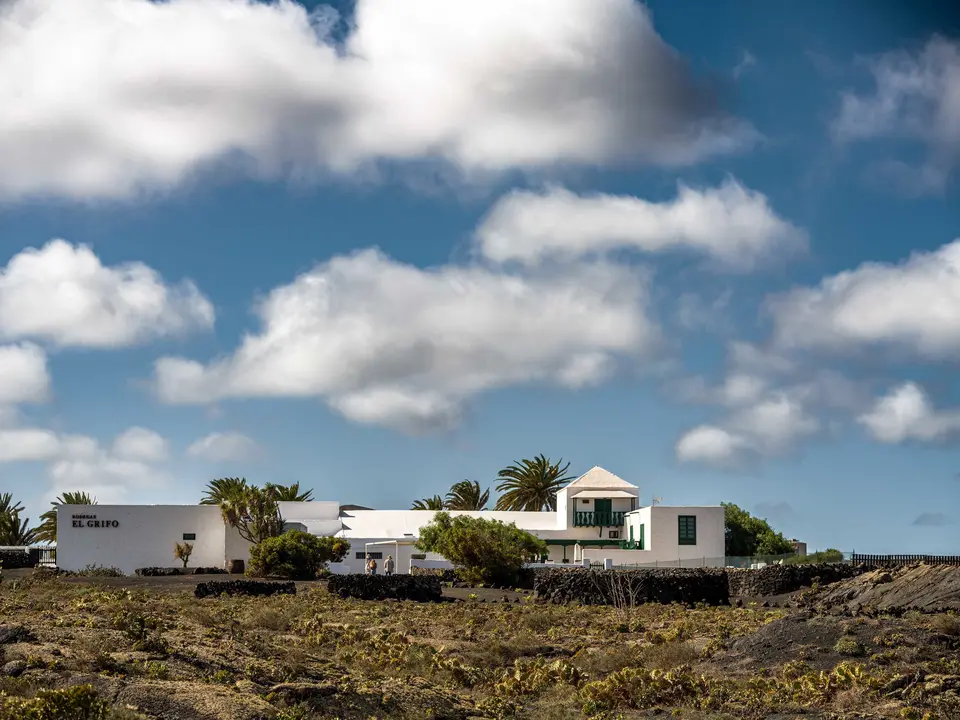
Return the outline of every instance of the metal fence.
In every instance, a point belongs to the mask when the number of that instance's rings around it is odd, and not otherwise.
[[[909,555],[882,555],[860,554],[853,553],[852,559],[853,563],[879,567],[892,567],[920,563],[932,565],[941,565],[960,566],[960,556]]]

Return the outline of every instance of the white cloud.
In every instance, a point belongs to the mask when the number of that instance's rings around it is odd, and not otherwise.
[[[894,345],[912,354],[934,359],[955,358],[960,354],[960,238],[934,252],[916,253],[900,264],[866,263],[857,268],[824,279],[818,287],[797,289],[773,298],[768,302],[775,323],[774,333],[776,344],[782,348],[815,348],[839,351],[881,344]]]
[[[921,167],[911,167],[901,162],[894,162],[886,166],[897,180],[905,183],[908,190],[922,192],[942,190],[960,160],[960,43],[934,36],[919,53],[891,52],[873,59],[870,65],[876,84],[875,93],[866,96],[846,92],[842,97],[841,111],[833,126],[834,135],[843,142],[881,138],[909,138],[925,144],[929,151],[929,159]]]
[[[214,461],[228,461],[246,459],[255,454],[258,449],[257,443],[249,437],[237,432],[214,432],[197,440],[186,449],[189,456]]]
[[[0,337],[44,340],[60,346],[114,347],[134,344],[152,338],[182,333],[195,329],[212,327],[214,320],[214,308],[189,280],[174,286],[167,285],[156,271],[141,263],[129,263],[108,267],[85,245],[74,246],[62,240],[52,240],[39,249],[29,248],[14,256],[0,272]]]
[[[0,35],[0,116],[0,198],[55,194],[74,198],[123,197],[147,188],[174,186],[210,164],[240,159],[254,174],[308,176],[318,170],[352,171],[369,162],[440,158],[467,175],[568,164],[637,161],[676,165],[741,148],[756,138],[755,130],[719,111],[714,93],[694,80],[680,57],[655,33],[648,10],[634,0],[485,0],[481,2],[357,0],[354,29],[340,49],[326,37],[330,8],[313,15],[293,2],[98,0],[13,0],[4,6]]]
[[[676,446],[676,452],[678,459],[682,462],[697,462],[714,465],[723,465],[731,463],[738,455],[742,451],[748,447],[745,439],[718,427],[707,425],[701,425],[690,430],[681,437]]]
[[[165,460],[168,455],[168,442],[160,435],[154,431],[140,427],[132,427],[122,433],[113,441],[113,454],[124,460],[140,460],[148,462],[159,462]]]
[[[61,448],[59,439],[56,434],[46,430],[31,428],[8,428],[0,430],[0,462],[35,461],[51,460],[59,454]]]
[[[14,345],[0,345],[0,406],[22,403],[39,403],[48,399],[50,392],[50,378],[48,372],[46,355],[41,348],[30,343],[23,343]]]
[[[914,440],[927,442],[945,440],[960,434],[960,408],[947,410],[938,410],[933,407],[927,395],[920,386],[912,382],[906,382],[893,389],[886,395],[878,399],[870,411],[861,415],[858,419],[874,438],[882,442],[893,444]]]
[[[156,388],[161,399],[171,403],[203,403],[231,397],[320,397],[352,420],[396,426],[412,431],[454,423],[464,401],[482,391],[530,382],[553,382],[573,388],[601,381],[618,357],[636,357],[655,346],[659,333],[645,315],[647,294],[642,276],[621,267],[601,263],[521,276],[500,274],[478,266],[449,266],[425,270],[393,261],[373,249],[330,260],[273,291],[256,307],[263,329],[247,336],[232,356],[206,364],[172,356],[156,362]]]
[[[775,391],[768,394],[759,401],[739,408],[718,425],[702,425],[694,428],[682,436],[675,446],[677,458],[682,462],[698,462],[720,466],[741,464],[753,458],[776,456],[788,451],[799,440],[820,430],[820,422],[808,413],[799,397],[786,391]]]
[[[747,189],[729,177],[719,187],[700,190],[679,184],[677,198],[660,204],[635,197],[598,194],[580,196],[561,188],[553,187],[539,193],[517,190],[501,198],[487,215],[476,233],[480,252],[495,262],[518,261],[534,265],[548,257],[573,258],[620,249],[630,249],[653,253],[687,249],[707,255],[729,270],[746,271],[774,253],[793,252],[806,246],[804,233],[774,212],[764,195]]]

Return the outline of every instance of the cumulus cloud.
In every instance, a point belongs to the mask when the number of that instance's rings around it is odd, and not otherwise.
[[[861,415],[858,419],[874,438],[882,442],[894,444],[912,440],[926,442],[946,440],[960,435],[960,409],[940,410],[934,408],[928,396],[920,386],[912,382],[907,382],[894,388],[886,395],[878,399],[871,410]]]
[[[48,371],[46,353],[39,347],[29,342],[10,345],[0,345],[0,415],[4,405],[10,406],[20,403],[39,403],[48,399],[50,392],[50,379]]]
[[[257,443],[251,438],[241,433],[235,432],[214,432],[196,440],[187,449],[187,454],[192,457],[215,461],[229,461],[247,459],[254,455],[258,449]]]
[[[114,347],[130,345],[158,337],[211,327],[214,321],[214,308],[190,281],[185,281],[177,285],[167,285],[156,271],[138,261],[105,267],[90,247],[55,239],[38,249],[28,248],[11,258],[6,267],[0,269],[0,338],[29,338],[46,341],[61,346]]]
[[[848,92],[843,94],[840,113],[833,125],[834,135],[841,141],[859,141],[883,138],[905,138],[924,144],[929,152],[928,160],[917,168],[892,159],[886,164],[887,176],[891,176],[906,189],[918,193],[942,190],[955,170],[960,157],[960,42],[934,36],[920,52],[895,51],[873,58],[869,63],[876,85],[872,93],[864,95]]]
[[[810,348],[838,351],[881,345],[895,346],[909,353],[932,359],[956,358],[960,352],[960,238],[932,252],[915,253],[899,264],[865,263],[855,269],[826,278],[817,287],[797,289],[770,299],[769,306],[774,322],[775,343],[785,349]]]
[[[232,397],[320,397],[349,419],[417,431],[449,426],[456,421],[466,400],[483,391],[522,383],[551,382],[576,388],[602,381],[618,357],[637,357],[654,346],[659,334],[645,313],[647,295],[643,276],[622,267],[601,263],[521,276],[500,273],[478,266],[445,266],[427,270],[395,262],[374,249],[336,257],[269,293],[256,309],[262,329],[247,335],[233,355],[206,364],[178,357],[161,358],[155,365],[155,385],[160,399],[170,403],[204,403]]]
[[[775,253],[792,252],[805,247],[806,239],[802,231],[775,213],[764,195],[746,188],[730,177],[717,187],[700,190],[680,184],[676,199],[658,203],[635,197],[599,194],[578,195],[557,186],[541,192],[516,190],[500,199],[489,212],[475,234],[482,255],[496,262],[517,261],[534,265],[549,257],[573,259],[588,255],[623,249],[652,253],[686,249],[708,256],[729,270],[750,270],[759,261]]]
[[[720,466],[740,465],[760,458],[779,455],[789,450],[798,440],[816,433],[820,428],[820,421],[809,413],[798,396],[784,391],[773,391],[754,403],[739,408],[717,425],[701,425],[690,430],[679,439],[675,449],[678,460],[682,462],[696,462]]]
[[[46,497],[48,501],[67,491],[86,491],[94,495],[102,502],[120,502],[131,488],[154,487],[172,479],[158,464],[166,457],[159,452],[166,447],[167,441],[152,431],[137,427],[130,428],[117,436],[110,447],[105,447],[95,438],[82,435],[61,434],[42,428],[0,425],[0,462],[46,462],[51,485]]]
[[[246,0],[106,0],[12,0],[3,6],[0,31],[0,129],[0,198],[53,194],[78,199],[124,197],[148,188],[171,187],[210,165],[240,158],[245,168],[260,176],[307,175],[320,171],[351,172],[372,162],[440,159],[466,176],[514,169],[629,161],[678,165],[739,149],[756,138],[754,129],[721,111],[713,91],[692,78],[684,61],[657,35],[647,8],[633,0],[490,0],[479,2],[358,0],[347,39],[339,46],[329,38],[329,8],[313,14],[294,2],[259,3]]]
[[[155,431],[140,427],[132,427],[122,433],[113,441],[113,454],[125,460],[140,460],[148,462],[159,462],[165,460],[168,455],[168,441]]]

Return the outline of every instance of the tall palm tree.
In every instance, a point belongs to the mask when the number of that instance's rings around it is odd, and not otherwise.
[[[484,510],[489,500],[489,489],[481,492],[480,484],[475,481],[464,480],[453,485],[447,494],[445,504],[446,509],[453,510],[475,511]]]
[[[561,468],[562,459],[554,464],[542,454],[532,460],[524,459],[518,464],[508,466],[499,472],[497,490],[502,493],[496,504],[496,510],[517,511],[556,511],[556,493],[574,477],[566,475],[570,462]]]
[[[434,497],[416,500],[412,505],[411,509],[416,510],[444,510],[444,500],[439,495],[435,495]]]
[[[0,515],[0,546],[28,546],[34,544],[37,538],[37,528],[29,528],[29,519],[20,520],[19,512],[15,512],[10,514]]]
[[[36,540],[36,529],[29,529],[29,519],[20,520],[20,514],[24,508],[20,502],[14,502],[11,493],[1,493],[0,498],[0,546],[23,546],[33,544]]]
[[[306,502],[313,501],[312,490],[307,490],[301,493],[299,481],[288,486],[269,483],[265,484],[265,489],[273,494],[274,498],[278,501]]]
[[[205,505],[222,505],[225,500],[236,497],[249,487],[245,478],[222,478],[210,481],[205,489],[203,498],[201,499],[200,504]]]
[[[40,516],[41,523],[37,528],[36,541],[40,542],[53,543],[57,542],[57,508],[61,505],[97,505],[97,500],[88,493],[83,491],[66,492],[59,496],[51,503],[52,507]]]

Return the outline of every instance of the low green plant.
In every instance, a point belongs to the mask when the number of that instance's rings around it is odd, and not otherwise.
[[[89,564],[75,574],[85,577],[125,577],[126,575],[123,571],[118,568],[98,565],[94,564]]]
[[[80,685],[61,690],[51,690],[39,691],[36,696],[29,699],[10,697],[0,692],[0,720],[106,720],[109,716],[109,705],[100,699],[91,685]]]
[[[844,636],[838,640],[832,649],[838,654],[851,657],[860,657],[866,654],[866,648],[855,639],[847,636]]]

